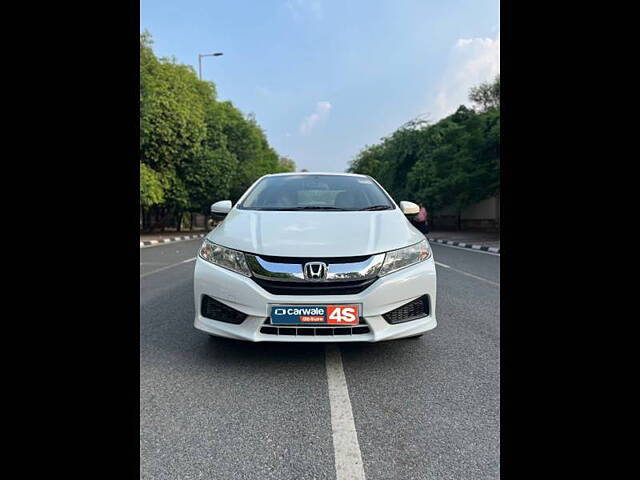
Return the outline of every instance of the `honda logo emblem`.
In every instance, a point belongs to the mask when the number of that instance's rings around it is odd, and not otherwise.
[[[328,269],[326,264],[322,262],[310,262],[305,264],[303,270],[305,279],[310,280],[325,280],[327,276]]]

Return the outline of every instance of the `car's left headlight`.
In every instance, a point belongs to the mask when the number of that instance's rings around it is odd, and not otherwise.
[[[251,272],[248,267],[243,253],[239,251],[220,246],[205,239],[199,251],[199,257],[211,263],[249,277],[251,276]]]
[[[388,252],[387,251],[384,262],[379,272],[379,276],[390,274],[401,269],[418,263],[428,259],[431,255],[431,252],[428,243],[426,239],[418,243],[401,249]]]

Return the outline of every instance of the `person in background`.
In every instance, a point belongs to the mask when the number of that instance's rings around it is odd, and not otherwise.
[[[415,227],[425,235],[429,232],[428,221],[428,215],[426,209],[423,204],[419,204],[420,209],[418,214],[413,218],[412,222]]]

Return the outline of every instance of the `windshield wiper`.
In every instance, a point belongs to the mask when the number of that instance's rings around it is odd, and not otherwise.
[[[277,209],[277,210],[286,211],[310,210],[333,210],[344,211],[347,209],[331,206],[302,206],[298,207],[294,207]]]
[[[359,209],[361,211],[368,211],[383,210],[387,210],[392,208],[391,206],[387,205],[375,205],[371,206]]]

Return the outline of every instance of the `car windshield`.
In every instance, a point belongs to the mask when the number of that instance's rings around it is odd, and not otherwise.
[[[238,209],[283,211],[304,210],[328,211],[387,210],[395,208],[389,198],[379,186],[370,178],[362,176],[326,175],[283,175],[263,178],[249,193],[245,199],[238,205]]]

